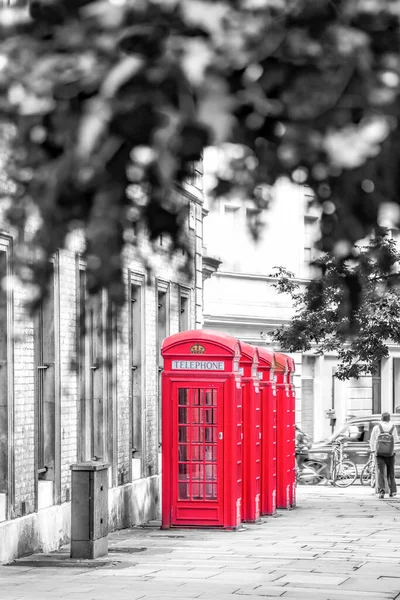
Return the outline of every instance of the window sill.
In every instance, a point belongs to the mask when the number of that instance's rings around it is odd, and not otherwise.
[[[142,462],[141,458],[132,458],[132,481],[143,478],[142,477]]]
[[[54,492],[53,494],[54,486],[54,482],[46,480],[38,480],[38,510],[44,509],[54,505]]]

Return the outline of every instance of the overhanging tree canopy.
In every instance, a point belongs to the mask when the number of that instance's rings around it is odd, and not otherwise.
[[[33,267],[35,279],[46,281],[48,257],[61,245],[72,228],[84,228],[91,290],[108,287],[115,302],[122,302],[121,251],[125,242],[132,242],[133,223],[144,223],[152,240],[164,232],[170,235],[176,248],[186,244],[182,235],[182,207],[174,196],[174,183],[182,181],[208,144],[222,145],[226,158],[213,172],[214,194],[237,194],[252,199],[260,210],[266,206],[265,187],[284,174],[312,188],[323,209],[320,248],[344,259],[352,252],[352,244],[377,226],[380,205],[385,202],[399,203],[400,128],[398,123],[400,80],[400,0],[30,0],[30,16],[22,9],[0,9],[0,93],[2,194],[11,203],[7,215],[12,225],[22,229],[30,202],[39,206],[43,221],[34,241],[40,258]],[[352,309],[360,302],[356,286],[344,275]]]
[[[368,245],[354,249],[358,254],[358,260],[339,262],[326,255],[316,261],[323,273],[320,279],[312,283],[305,291],[301,291],[300,286],[293,279],[293,274],[282,268],[278,268],[275,273],[277,280],[274,286],[280,293],[289,294],[293,301],[295,313],[289,325],[275,330],[273,337],[281,346],[283,350],[295,352],[313,351],[317,355],[333,352],[338,355],[339,363],[335,376],[342,380],[373,373],[379,360],[389,356],[388,343],[400,344],[400,292],[398,287],[400,254],[394,241],[387,238],[376,238]],[[347,305],[350,283],[358,288],[360,303],[350,315],[342,309]],[[377,259],[383,250],[386,257],[385,265],[379,264]]]

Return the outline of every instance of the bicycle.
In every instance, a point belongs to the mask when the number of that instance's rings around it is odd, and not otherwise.
[[[333,444],[331,464],[331,481],[332,485],[343,488],[348,487],[354,483],[357,477],[357,468],[354,462],[348,460],[347,456],[344,452],[344,442],[339,440]]]
[[[322,475],[322,471],[327,466],[315,461],[307,460],[301,462],[299,467],[298,456],[297,454],[296,459],[296,484],[313,485],[317,485],[324,479],[324,475]]]
[[[371,453],[369,459],[362,469],[360,475],[360,483],[365,486],[369,485],[373,488],[375,488],[376,480],[376,468],[375,457],[373,453]]]

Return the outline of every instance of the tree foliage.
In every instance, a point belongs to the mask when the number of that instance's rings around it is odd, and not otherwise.
[[[394,241],[384,237],[373,239],[369,245],[353,249],[359,260],[339,261],[326,254],[315,262],[322,271],[322,276],[303,291],[293,279],[293,274],[282,268],[278,268],[275,273],[277,280],[274,284],[279,293],[287,294],[291,296],[295,309],[295,314],[288,326],[284,326],[274,331],[274,338],[284,350],[295,352],[313,351],[318,356],[332,351],[338,355],[339,363],[336,375],[339,379],[357,378],[364,374],[373,373],[379,360],[388,356],[388,343],[400,344],[400,292],[398,287],[399,277],[398,273],[400,254]],[[361,287],[357,292],[360,302],[349,315],[345,307],[348,306],[349,282]],[[386,257],[385,265],[379,264],[377,257],[383,253]],[[348,336],[349,331],[353,334]]]
[[[254,201],[260,211],[268,204],[268,187],[284,174],[311,187],[323,209],[320,248],[346,259],[354,242],[364,237],[379,224],[379,207],[384,202],[399,203],[399,172],[400,0],[30,0],[30,10],[3,7],[0,11],[0,45],[1,193],[9,203],[8,218],[12,226],[22,230],[32,202],[43,216],[34,242],[39,259],[33,267],[35,279],[46,279],[48,257],[63,244],[69,232],[78,227],[86,232],[86,254],[91,291],[108,286],[115,301],[122,301],[121,251],[125,243],[134,243],[132,230],[138,223],[145,227],[151,240],[169,233],[175,248],[184,246],[182,206],[174,194],[174,186],[186,178],[193,162],[200,159],[204,148],[213,143],[223,148],[225,160],[218,162],[209,178],[214,195],[233,193]],[[356,287],[344,276],[353,309],[359,301]]]

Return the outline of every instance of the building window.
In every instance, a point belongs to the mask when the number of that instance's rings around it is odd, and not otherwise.
[[[381,365],[380,361],[378,361],[372,374],[372,414],[381,414]]]
[[[51,273],[47,295],[42,301],[35,319],[34,343],[35,347],[35,368],[36,376],[35,381],[37,432],[37,467],[39,479],[54,482],[56,478],[55,472],[57,467],[56,462],[56,450],[58,439],[56,428],[57,412],[59,408],[59,399],[56,387],[56,302],[57,298],[55,280],[55,264],[51,263]]]
[[[144,304],[143,300],[144,288],[144,280],[143,276],[130,273],[129,292],[129,357],[131,374],[130,387],[131,440],[132,462],[132,479],[136,479],[142,477],[142,469],[143,465],[142,460],[144,452],[143,443],[144,438],[143,434],[144,426],[143,378],[144,368],[144,329],[143,325],[144,321],[143,316]]]
[[[12,306],[13,300],[12,291],[6,283],[7,276],[11,274],[11,253],[12,247],[11,238],[0,237],[0,521],[6,520],[13,494],[12,460],[12,423],[13,389],[12,380],[13,366],[12,317]]]
[[[106,324],[105,337],[105,363],[103,371],[104,385],[106,392],[104,420],[104,457],[111,465],[112,484],[117,485],[118,428],[117,419],[117,343],[118,321],[118,315],[116,306],[106,296],[104,300],[106,307],[105,320]]]
[[[187,331],[190,327],[190,290],[181,286],[179,289],[179,331]]]
[[[103,381],[104,377],[103,324],[103,300],[101,292],[94,297],[90,298],[86,309],[87,315],[87,341],[88,363],[88,400],[86,410],[87,423],[88,425],[86,433],[89,439],[90,459],[106,459],[105,452],[104,418],[105,414]]]
[[[158,435],[159,445],[161,448],[161,374],[163,367],[163,358],[161,354],[161,349],[163,341],[169,334],[169,316],[170,312],[169,299],[169,284],[158,280],[157,289],[157,323],[156,344],[158,379]]]
[[[78,431],[77,450],[78,460],[82,462],[90,458],[87,441],[87,425],[90,421],[88,411],[88,406],[86,401],[87,393],[87,369],[88,365],[86,328],[87,326],[86,301],[86,269],[84,263],[78,260],[77,295],[77,359],[78,381]]]
[[[393,402],[392,413],[400,413],[400,358],[394,357],[393,360]]]
[[[115,308],[108,302],[107,293],[103,290],[90,298],[87,293],[85,264],[79,263],[78,290],[77,298],[79,309],[78,355],[79,359],[78,370],[79,378],[78,431],[80,435],[78,446],[78,455],[82,461],[89,460],[103,460],[111,463],[112,482],[115,483],[116,473],[117,447],[117,422],[116,418],[117,388],[116,382],[117,366],[117,316]]]

